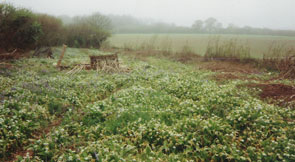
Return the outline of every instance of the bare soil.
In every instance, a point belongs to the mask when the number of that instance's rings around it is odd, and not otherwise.
[[[202,57],[196,54],[192,53],[178,53],[172,56],[172,60],[177,61],[183,63],[193,63],[200,62],[202,59]]]
[[[208,62],[203,62],[199,64],[201,65],[196,65],[200,67],[200,69],[205,69],[210,70],[216,72],[223,72],[234,73],[251,74],[263,74],[263,71],[258,69],[253,66],[249,64],[245,64],[233,62],[225,61],[212,61]]]
[[[218,74],[217,74],[213,76],[212,75],[212,79],[217,81],[220,82],[226,81],[229,80],[242,80],[247,79],[247,80],[251,79],[244,75],[241,75],[233,73],[220,73]],[[255,80],[254,78],[253,80]]]
[[[261,99],[267,100],[271,99],[270,102],[272,103],[276,103],[282,106],[286,106],[292,104],[292,106],[295,102],[295,87],[293,86],[281,84],[273,84],[269,83],[271,84],[248,84],[247,87],[252,88],[258,88],[262,90],[262,92],[258,95],[262,98]]]

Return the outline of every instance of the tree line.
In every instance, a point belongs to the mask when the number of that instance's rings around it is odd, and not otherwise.
[[[288,36],[295,36],[295,30],[276,30],[265,28],[256,28],[249,26],[240,27],[233,24],[230,24],[224,28],[223,24],[216,19],[212,17],[204,20],[196,20],[191,27],[178,26],[174,24],[170,24],[166,23],[156,22],[140,20],[131,16],[124,16],[110,15],[108,16],[111,20],[113,25],[113,31],[116,33],[185,33],[192,34],[190,33],[207,34],[242,34],[261,35],[265,35]]]
[[[228,27],[223,27],[222,23],[221,23],[216,19],[212,17],[209,18],[203,21],[201,20],[196,20],[193,24],[191,28],[192,33],[193,32],[200,33],[207,33],[226,34],[243,34],[262,35],[269,35],[288,36],[295,36],[295,31],[293,30],[275,30],[267,28],[256,28],[249,26],[240,27],[233,24],[232,23],[227,26]]]
[[[0,49],[7,51],[10,51],[16,49],[24,50],[28,50],[44,46],[58,46],[64,44],[66,44],[71,47],[92,48],[99,48],[103,42],[110,36],[111,32],[110,28],[111,22],[109,18],[105,16],[98,13],[95,13],[89,16],[75,17],[73,22],[69,24],[64,24],[61,19],[50,15],[44,14],[34,13],[28,9],[22,8],[17,8],[9,4],[0,4]]]

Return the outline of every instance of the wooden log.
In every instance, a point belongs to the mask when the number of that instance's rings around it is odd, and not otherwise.
[[[0,54],[0,60],[10,60],[19,58],[21,56],[18,54],[16,54],[17,50],[16,48],[13,52],[9,53]]]
[[[63,45],[63,50],[58,61],[57,66],[58,67],[60,67],[62,60],[66,51],[67,46],[65,45]]]

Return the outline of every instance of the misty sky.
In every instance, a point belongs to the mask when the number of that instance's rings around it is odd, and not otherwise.
[[[209,17],[215,17],[226,26],[229,23],[233,23],[239,26],[249,25],[256,27],[266,27],[276,29],[295,29],[295,0],[0,0],[17,5],[18,6],[29,8],[37,12],[48,13],[54,15],[68,15],[72,16],[89,14],[97,11],[104,14],[127,15],[131,15],[140,18],[151,18],[156,20],[170,23],[174,23],[177,25],[191,26],[194,20],[199,19],[205,19]]]

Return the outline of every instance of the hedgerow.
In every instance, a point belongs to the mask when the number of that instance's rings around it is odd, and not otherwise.
[[[8,52],[12,51],[16,49],[23,51],[42,47],[55,46],[59,46],[66,43],[69,47],[100,48],[101,44],[110,36],[110,22],[108,18],[98,13],[93,14],[89,16],[75,18],[72,24],[64,25],[60,19],[53,16],[48,15],[44,14],[37,14],[27,9],[15,7],[9,4],[4,3],[0,3],[0,50]]]

